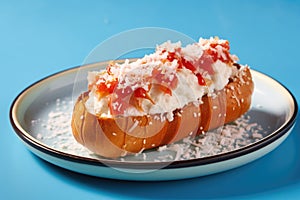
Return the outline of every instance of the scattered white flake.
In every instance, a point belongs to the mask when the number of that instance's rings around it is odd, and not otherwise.
[[[174,116],[173,112],[167,112],[166,115],[167,120],[171,122],[172,120],[173,122]]]
[[[193,61],[200,58],[202,56],[203,52],[203,50],[201,46],[198,43],[192,44],[187,45],[184,49],[183,47],[181,51],[185,59],[189,61]]]
[[[78,143],[77,143],[72,134],[71,125],[71,118],[73,107],[73,102],[68,98],[61,99],[59,98],[52,102],[46,102],[45,105],[53,110],[48,112],[46,120],[45,118],[34,120],[32,120],[32,125],[33,129],[39,131],[36,136],[36,139],[41,141],[49,146],[62,152],[90,157],[94,154],[88,150],[84,147]]]
[[[262,139],[263,137],[263,135],[259,133],[256,133],[256,132],[252,134],[253,138],[255,138]]]
[[[144,160],[146,160],[147,156],[147,154],[146,153],[142,153],[143,159]]]
[[[40,139],[44,139],[43,138],[42,134],[38,133],[36,137],[38,138],[36,139],[42,140]]]
[[[180,144],[172,144],[174,145],[170,145],[168,149],[174,151],[175,151],[176,155],[174,159],[175,161],[180,160],[181,157],[184,152],[184,150]]]
[[[158,151],[163,151],[167,149],[167,145],[162,146],[158,147]]]
[[[194,112],[193,115],[195,118],[198,116],[196,112]]]
[[[160,117],[157,115],[156,115],[152,118],[155,120],[160,120]]]
[[[133,124],[128,131],[128,133],[131,133],[138,125],[139,121],[137,120],[135,120]]]
[[[257,103],[256,108],[262,109],[264,107],[262,105],[258,104]]]
[[[166,50],[170,52],[175,52],[175,49],[177,49],[181,47],[181,43],[180,41],[175,43],[171,43],[171,41],[169,40],[160,45],[157,45],[156,50],[159,51]]]
[[[141,161],[150,161],[157,162],[166,161],[183,160],[206,157],[228,152],[248,145],[258,141],[263,138],[269,133],[265,130],[256,122],[251,122],[252,118],[248,115],[244,115],[231,124],[226,124],[220,131],[212,130],[214,131],[205,132],[201,135],[193,137],[193,132],[190,133],[190,136],[178,142],[172,144],[161,146],[155,149],[144,152],[144,147],[139,152],[132,156],[128,155],[126,151],[124,151],[124,157],[120,158],[120,161],[129,161],[133,159]],[[39,132],[36,135],[36,139],[41,141],[53,148],[54,148],[62,152],[93,158],[100,158],[78,143],[77,143],[72,134],[71,125],[70,127],[73,104],[65,100],[64,104],[62,100],[58,100],[54,104],[53,110],[56,110],[58,106],[60,111],[52,111],[48,112],[48,119],[33,119],[31,122],[33,127],[38,127]],[[146,144],[146,139],[144,139],[142,144]],[[67,108],[63,108],[63,104],[67,105]],[[114,131],[112,135],[116,136],[117,135]],[[152,156],[152,153],[157,154],[157,156]],[[155,147],[154,143],[150,146]],[[62,103],[57,105],[58,101]],[[203,130],[202,126],[199,130]],[[49,102],[48,105],[52,105]]]
[[[250,123],[250,116],[244,115],[233,123],[225,125],[222,129],[220,133],[218,132],[210,131],[194,138],[185,138],[179,142],[158,148],[158,151],[161,152],[174,151],[176,155],[174,159],[177,160],[183,160],[190,159],[199,158],[216,155],[220,153],[224,153],[240,148],[258,141],[258,140],[263,138],[266,133],[261,126],[256,123]]]

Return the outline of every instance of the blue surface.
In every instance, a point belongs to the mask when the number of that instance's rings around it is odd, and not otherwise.
[[[275,150],[266,156],[245,166],[219,174],[186,180],[165,182],[146,182],[142,183],[110,180],[91,177],[71,172],[52,165],[34,156],[22,143],[15,134],[10,125],[8,115],[10,105],[18,93],[30,84],[50,74],[81,64],[90,51],[101,42],[113,35],[130,29],[144,27],[160,27],[173,29],[188,35],[197,40],[199,36],[205,37],[216,36],[227,39],[231,42],[231,52],[238,55],[241,63],[248,64],[253,68],[273,77],[289,88],[298,100],[300,99],[299,75],[300,71],[299,61],[300,33],[300,1],[164,1],[85,1],[32,1],[0,1],[0,43],[1,73],[0,84],[1,88],[0,109],[1,130],[0,135],[0,199],[83,199],[156,198],[209,199],[213,198],[228,199],[253,198],[268,199],[288,199],[300,197],[300,161],[299,157],[300,147],[300,123],[297,123],[294,130],[285,142]]]

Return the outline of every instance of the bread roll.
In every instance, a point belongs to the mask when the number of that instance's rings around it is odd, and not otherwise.
[[[202,85],[203,80],[205,84],[203,86],[206,92],[199,98],[197,102],[193,101],[185,103],[183,107],[178,107],[170,112],[147,113],[135,115],[123,114],[127,111],[122,110],[123,113],[114,113],[112,106],[108,112],[110,115],[104,115],[100,112],[96,113],[89,108],[89,99],[99,92],[99,78],[89,85],[89,90],[79,96],[74,107],[71,124],[74,137],[81,144],[93,152],[101,156],[111,158],[115,158],[141,152],[147,149],[156,148],[160,146],[173,143],[187,137],[202,134],[206,131],[216,128],[233,121],[237,119],[249,109],[251,104],[251,99],[254,87],[249,67],[233,63],[235,57],[224,53],[229,50],[222,40],[214,39],[213,41],[202,41],[202,47],[205,51],[206,42],[210,44],[209,49],[218,49],[218,45],[224,49],[223,55],[217,56],[218,60],[212,62],[216,65],[229,68],[231,73],[224,87],[218,88],[217,83],[211,84],[215,88],[207,89],[211,81],[217,82],[216,78],[199,80],[199,74],[192,70],[192,66],[188,66],[183,58],[177,58],[177,66],[176,70],[181,70],[180,64],[185,66],[187,73],[191,72],[198,84]],[[144,111],[146,107],[140,103],[141,99],[149,105],[155,105],[154,100],[147,96],[150,91],[155,90],[154,86],[148,91],[137,99],[140,101],[133,101],[131,96],[128,104],[136,106],[138,111],[140,110]],[[103,98],[110,97],[107,104],[111,106],[114,102],[109,95],[113,95],[115,91],[111,91],[112,82],[106,83],[106,93],[95,97],[99,101]],[[217,68],[206,68],[203,73],[203,76],[211,70],[213,75],[206,77],[212,77],[223,76],[221,69],[217,75]],[[175,95],[171,85],[163,85],[162,90],[170,96]],[[107,77],[112,74],[111,69],[106,68]],[[174,60],[167,57],[167,62],[172,64]],[[179,54],[185,56],[186,52],[178,50]],[[181,78],[178,78],[179,84],[190,84],[180,82]],[[165,50],[160,50],[161,54],[165,54]],[[217,45],[210,45],[217,40]],[[139,62],[143,64],[147,61],[143,60]],[[204,54],[199,53],[202,59]],[[163,79],[162,83],[166,82],[167,79]],[[102,79],[103,72],[99,75]],[[126,95],[123,99],[129,98]],[[231,70],[230,66],[236,71]]]

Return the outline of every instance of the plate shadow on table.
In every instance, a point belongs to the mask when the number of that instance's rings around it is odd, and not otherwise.
[[[87,192],[100,193],[100,191],[110,192],[114,195],[127,197],[138,198],[161,199],[167,198],[186,199],[213,198],[223,198],[245,196],[276,190],[287,187],[291,185],[300,183],[300,159],[298,159],[298,152],[300,152],[300,123],[297,122],[291,134],[277,149],[265,156],[253,162],[241,167],[221,173],[196,178],[173,181],[151,182],[142,182],[115,180],[106,179],[79,174],[53,165],[33,155],[37,163],[43,167],[52,175],[71,184],[81,188],[86,188]],[[298,113],[298,119],[300,117]]]

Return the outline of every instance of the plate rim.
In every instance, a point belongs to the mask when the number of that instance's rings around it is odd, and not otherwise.
[[[104,167],[115,167],[127,169],[157,169],[158,165],[165,169],[183,168],[202,165],[210,164],[232,159],[254,152],[272,143],[287,133],[293,126],[295,124],[298,112],[298,106],[296,98],[286,86],[274,78],[259,71],[252,69],[250,70],[279,84],[291,97],[294,107],[294,111],[292,114],[290,119],[283,124],[283,125],[273,132],[259,141],[231,151],[206,157],[193,159],[175,161],[157,162],[146,162],[148,161],[138,162],[113,160],[90,158],[63,152],[48,146],[34,138],[31,134],[22,129],[20,124],[17,120],[16,112],[15,112],[23,97],[35,87],[47,80],[61,76],[62,76],[66,73],[73,73],[82,67],[91,67],[95,64],[99,65],[107,63],[110,61],[105,61],[101,62],[84,65],[72,67],[49,75],[39,80],[34,82],[21,91],[15,98],[10,106],[9,115],[10,122],[17,136],[33,148],[55,157],[73,162]]]

